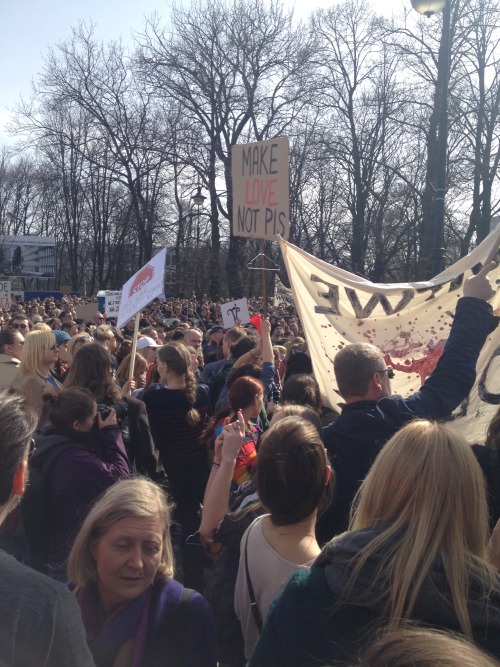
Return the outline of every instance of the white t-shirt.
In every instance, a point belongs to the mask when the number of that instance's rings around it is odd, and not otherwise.
[[[250,659],[258,639],[259,635],[250,607],[250,598],[248,590],[245,566],[245,546],[248,537],[247,551],[248,569],[258,607],[264,623],[269,609],[271,602],[285,586],[293,573],[300,569],[309,569],[315,559],[312,559],[304,564],[293,563],[280,556],[267,541],[263,533],[263,521],[266,515],[257,517],[243,535],[241,542],[239,568],[235,588],[235,596],[234,601],[236,614],[240,621],[245,642],[245,658]]]

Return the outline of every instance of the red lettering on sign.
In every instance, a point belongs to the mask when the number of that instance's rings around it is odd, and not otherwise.
[[[146,265],[137,275],[129,290],[129,297],[131,297],[138,292],[153,278],[154,274],[154,266]]]
[[[277,182],[277,178],[269,179],[254,179],[246,179],[246,206],[266,205],[272,207],[277,206],[275,186]]]

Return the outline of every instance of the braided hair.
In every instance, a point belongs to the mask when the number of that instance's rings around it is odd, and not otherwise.
[[[194,406],[197,394],[197,382],[193,373],[189,370],[190,360],[190,354],[186,346],[179,342],[171,342],[158,349],[158,357],[162,362],[166,363],[169,369],[178,376],[183,376],[185,381],[185,386],[184,391],[190,407],[186,417],[187,422],[191,427],[199,424],[202,418],[199,412]]]

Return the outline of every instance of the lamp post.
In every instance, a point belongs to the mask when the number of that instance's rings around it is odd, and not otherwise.
[[[200,292],[199,279],[199,254],[200,232],[200,209],[203,205],[206,198],[201,191],[201,186],[198,184],[196,193],[192,197],[193,204],[197,206],[197,221],[196,244],[196,268],[195,275],[196,289]]]
[[[431,265],[432,277],[444,270],[444,235],[446,180],[448,133],[448,90],[450,71],[451,41],[451,0],[411,0],[412,7],[419,13],[429,17],[438,12],[443,11],[443,25],[438,60],[437,96],[439,113],[438,118],[438,136],[436,160],[436,174],[433,243],[431,258]]]

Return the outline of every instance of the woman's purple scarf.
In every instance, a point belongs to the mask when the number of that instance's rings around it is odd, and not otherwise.
[[[87,635],[88,642],[97,667],[112,667],[118,653],[122,646],[134,638],[132,667],[165,667],[165,656],[175,653],[172,643],[176,641],[171,632],[184,587],[174,580],[156,582],[139,596],[126,605],[101,627],[99,616],[99,604],[97,588],[94,584],[88,586],[78,594],[78,598]]]

